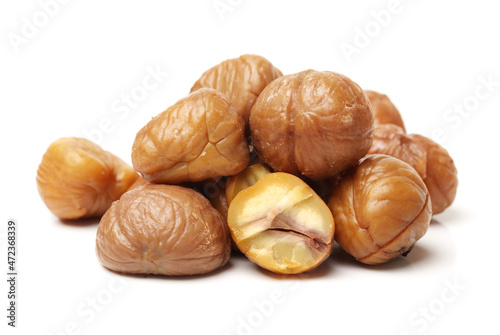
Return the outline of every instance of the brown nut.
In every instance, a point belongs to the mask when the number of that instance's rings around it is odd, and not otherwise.
[[[261,56],[247,54],[234,59],[226,60],[204,72],[192,88],[191,92],[195,91],[203,87],[207,87],[215,89],[224,94],[242,117],[247,125],[251,109],[256,99],[263,89],[271,82],[282,75],[281,71],[275,67],[265,58]]]
[[[98,259],[106,267],[114,271],[136,274],[155,274],[172,276],[202,274],[218,269],[227,263],[230,255],[230,238],[228,229],[221,216],[210,204],[208,200],[196,191],[179,186],[151,184],[127,192],[117,201],[111,207],[102,218],[97,231],[96,250]]]
[[[297,175],[301,174],[313,180],[319,180],[333,177],[354,164],[367,153],[372,143],[373,117],[368,99],[361,88],[350,79],[340,74],[324,71],[307,70],[299,73],[280,77],[267,86],[260,95],[251,111],[250,122],[251,136],[257,152],[272,169]]]
[[[236,174],[247,166],[249,159],[249,151],[245,136],[245,129],[243,120],[220,92],[207,88],[203,88],[192,93],[158,115],[138,132],[132,150],[132,160],[134,168],[142,174],[143,178],[150,182],[175,184],[183,182],[196,182],[211,178]]]
[[[229,205],[236,195],[241,191],[253,185],[261,178],[265,175],[272,172],[268,167],[261,163],[257,163],[249,166],[244,170],[236,175],[230,177],[227,184],[225,191],[226,200],[228,205]]]
[[[411,166],[401,160],[385,155],[369,155],[364,158],[346,174],[331,194],[328,205],[333,214],[336,226],[335,239],[344,250],[356,258],[360,262],[373,265],[383,263],[402,255],[406,256],[410,252],[414,245],[427,231],[431,217],[431,201],[425,185],[421,178]]]
[[[229,206],[227,202],[225,191],[225,187],[227,184],[227,179],[226,182],[216,185],[213,190],[208,197],[211,203],[216,210],[221,214],[223,218],[225,223],[227,224]],[[231,249],[235,251],[239,252],[239,250],[231,237]]]
[[[138,177],[134,169],[116,156],[104,150],[96,144],[84,138],[69,137],[71,138],[61,138],[52,143],[46,151],[38,168],[36,179],[39,193],[42,199],[51,212],[62,219],[76,219],[90,217],[97,217],[103,215],[110,206],[112,202],[118,199]]]
[[[295,274],[314,269],[327,259],[331,252],[335,227],[332,215],[324,201],[303,181],[299,178],[290,174],[278,172],[266,174],[253,185],[239,192],[229,205],[228,223],[233,239],[241,251],[253,262],[264,268],[276,273],[289,274]]]
[[[213,194],[211,198],[209,198],[211,203],[216,210],[221,214],[224,219],[224,220],[227,224],[227,218],[229,205],[228,205],[225,193],[225,189],[223,188],[214,194]]]
[[[405,134],[399,127],[392,125],[380,125],[375,128],[374,137],[374,141],[369,153],[374,154],[386,154],[397,158],[411,165],[418,173],[423,180],[430,194],[432,201],[432,209],[434,215],[442,212],[453,203],[456,195],[458,185],[457,170],[453,160],[447,150],[432,140],[423,136],[416,134]]]
[[[370,101],[372,107],[372,111],[374,115],[374,125],[387,124],[394,124],[402,128],[405,133],[406,131],[403,120],[398,110],[388,97],[386,95],[378,93],[374,91],[365,90],[366,95]]]

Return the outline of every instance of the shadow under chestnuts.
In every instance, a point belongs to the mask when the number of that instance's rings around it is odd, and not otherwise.
[[[263,56],[243,55],[223,62],[205,71],[191,88],[191,92],[160,113],[138,131],[131,151],[132,167],[90,141],[80,138],[61,138],[49,146],[38,169],[37,184],[40,195],[50,211],[61,219],[78,221],[88,217],[101,217],[96,236],[96,258],[108,269],[121,273],[172,276],[201,275],[221,268],[228,263],[231,253],[239,251],[261,268],[276,274],[294,275],[314,270],[330,257],[335,240],[342,249],[362,264],[377,265],[409,254],[417,241],[426,234],[433,214],[441,213],[454,202],[458,184],[457,170],[448,152],[438,144],[418,134],[407,134],[402,116],[387,96],[373,91],[365,91],[350,78],[336,72],[309,70],[285,75]]]

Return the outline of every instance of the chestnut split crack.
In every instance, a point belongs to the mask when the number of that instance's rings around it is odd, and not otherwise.
[[[398,250],[392,253],[391,258],[395,258],[399,256],[407,257],[409,253],[413,250],[414,247],[416,242],[415,243],[409,246],[405,245],[401,246],[402,247]],[[378,246],[380,250],[376,251],[369,255],[358,260],[362,262],[363,262],[373,256],[378,252],[382,252],[380,251],[383,250],[392,243],[399,237],[397,235],[394,239],[388,242],[383,245],[379,245],[372,239],[373,243]],[[424,211],[428,211],[428,206],[427,202],[431,199],[427,196],[426,201],[426,202],[422,209],[421,213],[417,214],[417,218],[421,216],[420,215],[424,214],[425,215]],[[409,223],[400,234],[405,234],[406,230],[410,229],[411,223]]]
[[[312,236],[290,228],[289,229],[285,228],[269,228],[265,230],[268,231],[275,231],[300,235],[298,236],[303,237],[306,242],[309,246],[318,250],[318,252],[323,252],[327,247],[328,249],[328,244],[325,242],[323,238],[317,236],[317,237]]]

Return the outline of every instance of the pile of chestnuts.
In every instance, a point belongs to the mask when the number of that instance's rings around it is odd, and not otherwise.
[[[176,276],[208,273],[224,266],[233,252],[240,251],[256,264],[275,273],[296,274],[314,269],[331,256],[334,241],[361,263],[380,264],[409,253],[417,241],[426,234],[433,214],[441,213],[454,202],[458,184],[456,167],[448,152],[440,145],[421,135],[407,133],[400,113],[387,96],[362,89],[348,77],[335,72],[310,70],[285,75],[266,59],[256,55],[244,55],[225,61],[209,69],[195,82],[190,93],[159,114],[138,131],[131,152],[133,167],[89,140],[81,138],[62,138],[49,145],[36,174],[38,190],[48,209],[61,219],[73,220],[100,216],[96,242],[97,257],[106,268],[123,273]],[[207,183],[218,185],[217,192],[203,192]]]

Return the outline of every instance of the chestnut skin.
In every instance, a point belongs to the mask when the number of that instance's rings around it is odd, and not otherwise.
[[[388,96],[374,91],[364,90],[371,104],[374,117],[374,122],[375,126],[382,124],[393,124],[399,126],[405,133],[406,131],[405,126],[401,115],[399,111],[396,107],[388,97]]]
[[[39,193],[42,199],[50,211],[61,219],[77,220],[76,219],[102,216],[110,206],[112,202],[118,199],[134,182],[139,177],[135,170],[118,157],[103,149],[98,145],[84,138],[70,137],[59,139],[52,143],[46,151],[38,168],[36,180]]]
[[[432,214],[431,199],[424,183],[416,171],[408,164],[398,159],[385,155],[369,155],[364,158],[354,167],[350,169],[333,191],[328,202],[329,207],[333,214],[336,226],[335,239],[344,250],[363,263],[372,265],[384,263],[402,255],[407,255],[419,239],[427,232]]]
[[[250,111],[257,97],[266,86],[275,79],[282,76],[282,72],[274,66],[264,57],[257,55],[245,54],[237,58],[226,60],[204,72],[200,78],[196,81],[191,90],[192,92],[204,87],[212,88],[224,94],[247,124],[249,119]]]
[[[355,163],[367,153],[372,144],[373,128],[373,116],[369,102],[363,90],[355,83],[344,75],[327,71],[306,70],[295,74],[282,76],[271,83],[262,91],[252,109],[250,117],[250,127],[253,144],[260,157],[274,170],[304,176],[313,180],[320,180],[334,177]]]
[[[115,202],[102,218],[97,231],[96,248],[97,257],[106,268],[117,272],[135,274],[150,274],[172,276],[203,274],[213,271],[225,265],[230,257],[230,238],[229,231],[221,215],[213,208],[208,200],[196,191],[179,186],[156,184],[148,184],[125,193],[119,200]]]
[[[142,176],[146,180],[154,183],[177,184],[184,182],[196,182],[204,180],[238,173],[246,167],[249,161],[249,150],[245,135],[245,128],[243,120],[222,94],[210,88],[202,88],[183,98],[153,119],[138,132],[132,148],[132,162],[134,167]]]
[[[430,194],[432,201],[432,208],[433,214],[441,213],[452,204],[456,196],[458,185],[458,181],[457,170],[453,160],[447,150],[437,143],[430,139],[421,135],[415,134],[405,134],[402,129],[394,125],[387,124],[375,127],[374,138],[373,144],[369,152],[372,154],[384,154],[392,156],[402,160],[411,165],[418,173],[423,180]]]

